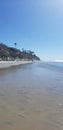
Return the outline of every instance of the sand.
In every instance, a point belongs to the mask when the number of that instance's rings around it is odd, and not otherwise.
[[[0,130],[63,130],[63,73],[57,69],[56,72],[54,68],[52,69],[48,67],[48,69],[46,66],[42,67],[42,63],[37,63],[35,64],[31,64],[23,65],[15,67],[11,67],[8,69],[1,69],[0,72]]]
[[[12,67],[10,66],[15,66],[23,64],[28,64],[33,62],[31,61],[0,61],[0,69],[5,68]]]

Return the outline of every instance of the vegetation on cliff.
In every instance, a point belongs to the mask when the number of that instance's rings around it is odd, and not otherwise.
[[[27,60],[40,60],[40,58],[35,55],[33,51],[29,50],[26,50],[22,49],[22,51],[16,48],[6,46],[5,44],[1,43],[0,44],[0,60],[14,60],[18,59],[19,60],[24,60],[22,59]],[[16,44],[15,45],[16,47]]]

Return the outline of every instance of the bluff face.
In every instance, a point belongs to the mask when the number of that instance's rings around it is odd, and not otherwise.
[[[40,60],[40,58],[35,55],[34,52],[33,52],[29,50],[27,51],[28,50],[23,50],[21,51],[18,49],[11,47],[9,47],[4,44],[0,43],[0,60],[17,60],[15,59],[23,60],[21,59],[28,60]]]

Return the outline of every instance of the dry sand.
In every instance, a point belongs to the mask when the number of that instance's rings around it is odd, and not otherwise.
[[[0,69],[5,68],[12,67],[10,66],[15,66],[23,64],[28,64],[33,62],[31,61],[0,61]]]

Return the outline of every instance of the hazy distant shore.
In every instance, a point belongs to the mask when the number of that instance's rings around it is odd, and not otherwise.
[[[23,64],[28,64],[33,62],[31,61],[0,61],[0,69],[12,67],[13,66],[17,66]]]

